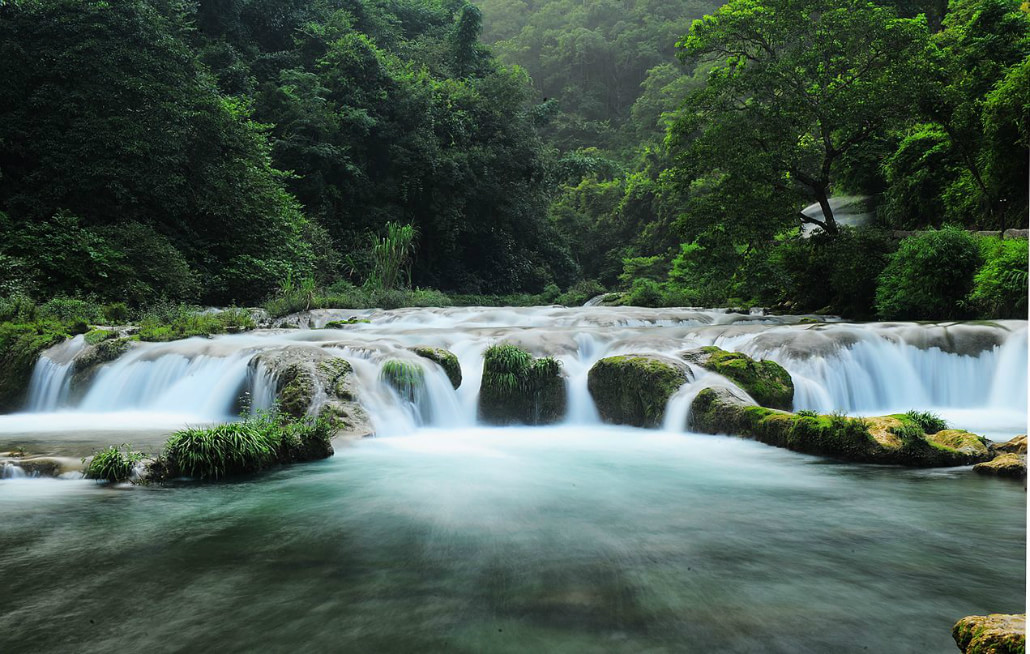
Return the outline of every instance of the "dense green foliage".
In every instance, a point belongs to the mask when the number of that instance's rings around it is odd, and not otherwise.
[[[77,293],[142,305],[158,298],[219,303],[258,301],[287,280],[315,280],[324,285],[346,276],[390,289],[410,282],[466,292],[538,291],[549,283],[571,284],[577,269],[546,219],[546,165],[535,129],[528,76],[521,69],[501,67],[478,42],[480,20],[477,8],[460,2],[312,0],[224,2],[30,0],[0,5],[0,76],[6,81],[0,107],[0,274],[7,289],[41,297]],[[402,262],[368,243],[388,229],[409,230]]]
[[[155,468],[164,478],[188,477],[211,480],[255,472],[277,464],[305,461],[327,457],[333,453],[331,442],[334,430],[329,420],[295,419],[280,413],[255,415],[239,422],[229,423],[207,428],[188,428],[175,433],[166,442],[162,457],[158,459]]]
[[[124,445],[120,447],[111,446],[94,454],[87,465],[83,474],[85,478],[112,483],[119,483],[127,481],[132,477],[136,464],[143,460],[142,453],[132,451],[129,446]]]
[[[893,230],[1000,230],[1026,227],[1030,146],[1030,11],[1019,0],[22,0],[0,4],[0,297],[84,297],[93,306],[122,302],[121,310],[82,323],[124,322],[134,310],[157,303],[264,303],[273,317],[316,307],[582,302],[606,289],[621,289],[623,304],[768,306],[790,311],[828,311],[855,318],[1019,317],[1026,314],[1026,242],[962,241],[960,263],[944,275],[952,284],[936,298],[941,279],[925,279],[961,239],[952,231],[899,238]],[[166,317],[140,335],[153,340],[247,328],[247,320]],[[860,205],[862,227],[849,226],[848,209]]]
[[[832,312],[856,318],[897,317],[923,318],[1025,316],[1026,244],[994,245],[981,238],[980,251],[947,275],[954,284],[941,300],[896,307],[886,298],[923,284],[930,295],[938,281],[916,279],[932,273],[926,263],[900,262],[941,239],[933,235],[900,242],[892,229],[923,230],[950,225],[969,230],[1027,227],[1027,207],[1030,44],[1030,14],[1015,0],[959,0],[949,3],[801,0],[733,0],[680,34],[679,55],[697,83],[681,89],[681,104],[668,114],[668,136],[663,145],[643,144],[632,167],[624,171],[592,171],[564,183],[552,207],[552,218],[569,242],[585,276],[624,289],[623,303],[654,305],[769,305],[783,310]],[[867,226],[852,229],[837,220],[846,203],[862,207]],[[846,194],[861,194],[857,201],[839,199]]]

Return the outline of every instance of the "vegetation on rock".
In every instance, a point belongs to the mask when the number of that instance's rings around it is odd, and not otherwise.
[[[127,481],[133,476],[136,465],[143,459],[143,455],[139,452],[132,451],[130,447],[125,444],[120,447],[111,446],[94,454],[87,465],[83,473],[84,478],[115,483],[119,483]]]
[[[991,456],[982,438],[960,430],[946,430],[931,434],[925,433],[916,421],[903,414],[862,419],[836,414],[827,416],[806,412],[794,414],[749,404],[732,394],[728,389],[710,388],[701,391],[693,401],[690,414],[691,428],[704,433],[737,435],[755,439],[768,444],[800,452],[859,462],[897,464],[922,467],[967,465],[987,460]]]
[[[965,654],[1021,654],[1025,653],[1026,633],[1026,614],[991,614],[986,616],[969,616],[961,619],[953,626],[952,635],[959,649]]]
[[[789,411],[793,407],[794,386],[790,375],[782,366],[771,360],[755,360],[745,354],[725,351],[715,346],[707,346],[700,349],[686,352],[682,355],[685,359],[728,378],[745,391],[761,406]]]
[[[479,397],[479,417],[490,424],[527,424],[534,425],[555,423],[563,417],[566,409],[566,393],[560,363],[551,357],[537,359],[522,348],[509,344],[493,345],[484,352],[483,374]]]
[[[414,362],[394,359],[384,362],[380,371],[380,377],[403,398],[414,403],[425,391],[425,373],[421,366]]]
[[[601,359],[588,372],[588,389],[602,417],[606,422],[644,427],[656,427],[662,423],[669,398],[689,379],[688,369],[681,361],[657,355],[638,355],[630,354]]]
[[[462,373],[460,363],[456,355],[446,349],[427,346],[416,346],[409,349],[422,358],[428,359],[436,363],[442,367],[447,375],[453,387],[456,389],[461,385],[462,379]]]
[[[329,419],[294,419],[284,414],[272,413],[258,415],[240,422],[223,424],[208,428],[194,428],[182,430],[172,435],[165,445],[163,454],[150,467],[150,479],[173,479],[179,477],[212,480],[256,472],[274,465],[315,460],[330,457],[333,453],[331,441],[335,431]]]

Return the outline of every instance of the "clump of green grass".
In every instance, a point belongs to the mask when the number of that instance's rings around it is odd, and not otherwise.
[[[144,341],[163,342],[192,337],[241,331],[252,329],[257,326],[246,309],[232,308],[216,312],[203,311],[198,308],[184,305],[155,306],[143,314],[140,321],[139,339]]]
[[[816,418],[820,415],[816,411],[810,410],[806,410],[802,409],[797,411],[796,414],[797,416],[802,417]]]
[[[132,451],[128,445],[124,444],[119,447],[111,446],[94,454],[84,471],[84,477],[91,479],[113,483],[120,483],[128,480],[132,477],[136,464],[143,459],[142,453]]]
[[[936,414],[931,412],[922,412],[911,410],[903,415],[913,422],[927,434],[934,434],[947,429],[949,427],[946,421]]]
[[[256,472],[276,464],[310,460],[328,457],[333,453],[331,442],[335,429],[328,419],[294,419],[282,413],[261,413],[239,422],[223,424],[208,428],[190,428],[174,433],[166,443],[164,454],[159,463],[166,477],[188,477],[209,480]]]

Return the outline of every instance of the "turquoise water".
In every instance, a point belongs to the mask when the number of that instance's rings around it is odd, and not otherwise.
[[[334,458],[225,484],[112,489],[84,481],[0,480],[0,651],[110,651],[591,652],[956,652],[949,632],[956,619],[973,613],[1025,611],[1026,496],[1022,484],[980,477],[965,469],[917,470],[835,463],[737,439],[604,427],[422,431],[403,437],[369,439],[339,449]]]

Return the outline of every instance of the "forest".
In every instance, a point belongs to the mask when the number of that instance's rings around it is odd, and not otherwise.
[[[1026,229],[1030,98],[1030,12],[1017,0],[900,1],[710,0],[479,0],[8,0],[0,3],[0,254],[0,320],[19,322],[89,313],[156,315],[162,307],[263,305],[276,315],[317,306],[578,303],[604,292],[609,302],[650,306],[758,306],[863,319],[942,319],[1026,316],[1027,252]]]

